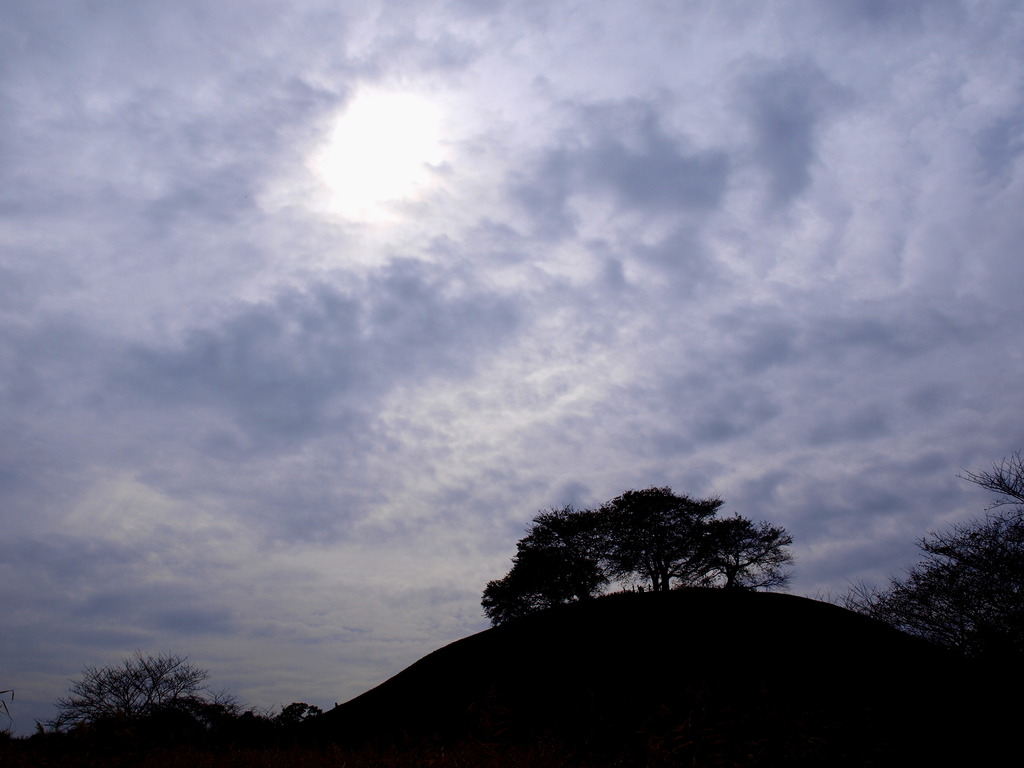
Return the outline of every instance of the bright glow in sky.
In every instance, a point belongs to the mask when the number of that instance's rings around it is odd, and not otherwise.
[[[372,91],[359,93],[337,117],[326,143],[316,151],[309,161],[310,167],[329,190],[328,209],[347,218],[370,221],[390,218],[387,203],[408,199],[429,188],[437,180],[432,168],[443,161],[440,108],[424,97],[411,93]]]
[[[388,3],[371,0],[178,0],[172,3],[58,2],[4,2],[0,46],[0,516],[5,548],[0,563],[0,689],[16,689],[15,731],[29,732],[84,664],[108,664],[135,651],[184,653],[248,704],[269,708],[298,700],[325,707],[358,694],[443,644],[485,628],[480,590],[507,571],[516,541],[537,510],[569,504],[586,507],[650,484],[725,499],[724,511],[785,526],[794,536],[794,593],[841,592],[851,580],[880,584],[914,559],[916,538],[985,509],[985,494],[956,478],[1024,447],[1024,359],[1019,312],[1024,273],[1024,2],[945,0],[738,3],[593,0]]]

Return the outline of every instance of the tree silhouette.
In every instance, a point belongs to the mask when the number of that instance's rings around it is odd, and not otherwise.
[[[14,689],[7,689],[5,690],[0,690],[0,710],[1,708],[5,717],[13,723],[13,719],[10,713],[7,702],[3,697],[5,694],[10,694],[12,702],[14,699]],[[6,733],[7,731],[3,729],[0,729],[0,734]]]
[[[600,564],[600,521],[592,512],[576,510],[570,506],[538,513],[528,534],[518,542],[512,568],[504,578],[489,582],[485,588],[482,603],[485,613],[495,625],[528,613],[561,604],[587,598],[598,594],[608,579]]]
[[[1006,505],[1014,505],[1024,503],[1024,457],[1019,450],[1009,456],[993,464],[991,471],[975,472],[965,471],[960,477],[989,490],[997,494],[997,498],[989,505],[989,509]]]
[[[288,729],[294,729],[306,720],[323,714],[323,710],[319,707],[302,702],[294,702],[285,707],[273,718],[273,722],[276,726]]]
[[[846,606],[884,621],[903,630],[977,658],[1024,660],[1024,507],[1006,508],[1024,500],[1024,466],[1019,452],[993,466],[992,472],[966,473],[960,476],[1000,495],[984,517],[957,524],[943,532],[935,532],[918,541],[924,557],[901,577],[893,577],[886,589],[874,589],[863,585],[853,588],[843,601]]]
[[[697,585],[705,579],[708,561],[706,520],[714,515],[723,502],[716,498],[695,500],[685,495],[674,494],[669,487],[653,487],[642,490],[630,490],[604,504],[601,509],[607,540],[606,556],[612,574],[617,578],[628,580],[638,577],[648,582],[652,591],[669,591],[674,578],[678,585]]]
[[[85,666],[80,679],[73,682],[68,696],[58,698],[54,703],[60,714],[48,724],[57,729],[78,724],[95,722],[109,718],[136,720],[172,709],[190,713],[204,704],[217,702],[217,697],[210,695],[206,683],[210,673],[189,663],[187,657],[170,654],[145,656],[139,651],[119,664],[103,667]]]
[[[712,519],[723,502],[719,498],[697,499],[674,493],[665,486],[628,491],[593,510],[577,510],[570,506],[539,513],[518,545],[511,570],[502,578],[488,582],[481,597],[484,612],[495,626],[539,610],[600,595],[610,584],[645,586],[657,592],[688,586],[715,586],[752,589],[784,588],[789,577],[784,569],[792,560],[787,550],[793,539],[783,528],[763,523],[757,525],[739,515],[723,520]]]
[[[975,657],[1000,658],[1008,656],[1024,657],[1024,509],[989,513],[983,518],[952,526],[949,530],[932,534],[918,543],[925,556],[901,577],[893,577],[885,590],[877,590],[860,585],[843,600],[848,607],[884,621],[902,630]]]
[[[788,583],[791,574],[784,570],[794,559],[787,549],[792,543],[792,536],[782,528],[763,521],[757,525],[747,518],[736,515],[729,518],[712,520],[707,523],[708,577],[712,583],[718,582],[724,588],[744,588],[761,589],[784,588]]]

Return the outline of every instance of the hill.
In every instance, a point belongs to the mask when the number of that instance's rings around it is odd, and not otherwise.
[[[555,743],[590,758],[616,756],[636,764],[756,765],[909,765],[945,762],[957,753],[975,762],[985,754],[997,754],[1017,714],[1001,710],[989,676],[948,653],[877,622],[834,605],[784,594],[695,589],[670,592],[613,595],[544,612],[459,640],[427,656],[379,686],[317,718],[311,725],[320,735],[340,742],[394,744],[475,742],[493,745]]]

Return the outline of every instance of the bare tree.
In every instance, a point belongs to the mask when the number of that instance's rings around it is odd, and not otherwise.
[[[3,713],[11,723],[13,723],[13,719],[11,715],[6,701],[3,696],[10,693],[11,701],[14,701],[14,689],[7,689],[5,690],[0,690],[0,709],[2,709]],[[0,734],[9,732],[4,729],[0,729]]]
[[[69,695],[57,699],[55,705],[60,714],[48,724],[59,730],[72,725],[94,722],[113,717],[135,720],[154,714],[162,709],[175,708],[187,711],[218,700],[211,695],[205,683],[209,678],[209,672],[190,664],[187,658],[169,653],[146,657],[139,650],[120,664],[102,667],[85,666],[80,680],[72,681]]]
[[[956,525],[946,531],[934,533],[918,543],[924,555],[920,562],[908,569],[905,576],[892,578],[887,588],[881,591],[862,584],[853,588],[842,601],[846,607],[882,620],[904,631],[954,649],[973,657],[999,659],[1024,657],[1024,509],[992,511],[983,518]]]
[[[964,471],[959,477],[965,479],[997,494],[997,499],[988,505],[988,509],[1009,505],[1024,503],[1024,457],[1020,451],[1016,451],[1008,457],[993,463],[991,471],[976,472]]]
[[[997,494],[984,517],[953,526],[945,531],[932,533],[917,543],[924,556],[901,577],[893,577],[886,589],[879,589],[863,584],[853,587],[841,602],[848,608],[873,616],[907,632],[957,650],[969,656],[999,660],[1024,658],[1024,505],[1024,456],[1018,451],[994,464],[990,471],[964,472],[958,476]]]

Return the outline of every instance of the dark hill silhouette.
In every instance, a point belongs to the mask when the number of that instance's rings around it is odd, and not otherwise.
[[[473,635],[434,652],[377,687],[315,719],[311,724],[323,736],[343,742],[405,743],[472,740],[487,743],[559,743],[594,756],[620,755],[651,764],[744,765],[890,765],[939,764],[960,753],[976,761],[1009,739],[1019,713],[1007,713],[978,672],[960,658],[868,618],[827,603],[782,594],[693,589],[670,592],[614,595],[543,612]]]

